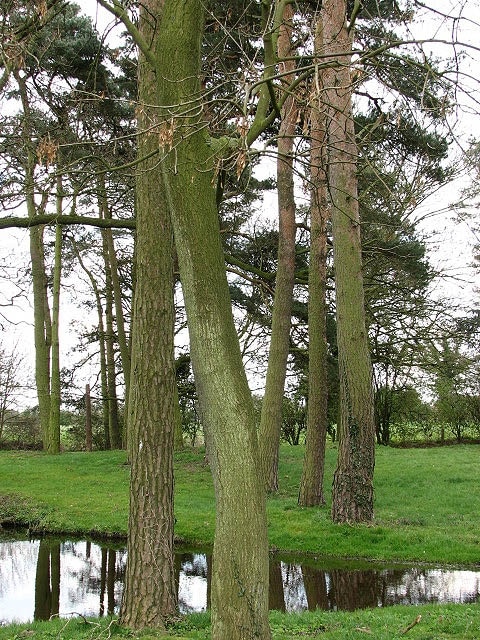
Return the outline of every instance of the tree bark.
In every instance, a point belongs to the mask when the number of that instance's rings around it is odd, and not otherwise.
[[[174,358],[173,235],[169,213],[165,203],[157,156],[140,165],[136,178],[136,193],[137,229],[135,255],[136,286],[134,300],[132,334],[132,361],[128,423],[128,451],[131,464],[130,499],[126,578],[120,616],[121,623],[134,629],[149,627],[163,627],[165,619],[176,614],[177,602],[174,567],[173,458],[173,439],[178,412]],[[143,158],[158,147],[158,138],[151,134],[152,119],[156,118],[157,91],[154,71],[140,54],[138,77],[139,106],[138,110],[138,156]],[[146,0],[140,9],[140,30],[154,43],[161,21],[161,2]]]
[[[308,392],[306,445],[298,503],[302,506],[315,506],[324,504],[323,482],[325,458],[325,451],[328,416],[327,410],[328,393],[326,318],[327,238],[327,220],[329,215],[326,154],[326,131],[325,110],[322,103],[322,75],[317,69],[314,80],[310,122],[311,129],[310,152],[311,201],[310,208],[310,256],[309,267],[308,330],[309,341],[308,358]],[[320,15],[316,23],[315,45],[315,54],[321,54],[323,45],[323,23]]]
[[[212,640],[271,639],[268,621],[268,550],[265,490],[260,467],[252,397],[248,387],[233,317],[220,235],[215,189],[217,158],[208,137],[207,124],[202,121],[203,107],[200,92],[205,5],[199,0],[150,0],[142,4],[145,18],[137,29],[120,5],[97,0],[122,19],[142,51],[142,64],[148,63],[149,78],[145,78],[147,100],[139,105],[140,116],[148,104],[161,105],[149,123],[150,138],[161,151],[157,161],[161,170],[163,193],[157,203],[166,201],[171,214],[189,327],[192,361],[200,404],[204,418],[216,497],[216,523],[212,585]],[[150,304],[159,292],[140,293],[140,274],[137,269],[137,290],[135,296],[135,314],[139,306],[147,318],[152,316]],[[133,337],[131,406],[135,395],[133,379],[136,375],[134,330]],[[139,386],[139,404],[150,391],[148,385]],[[153,86],[156,78],[158,93],[148,95],[148,88]],[[150,230],[142,231],[139,220],[137,241]]]
[[[159,127],[163,137],[166,156],[162,163],[165,191],[172,217],[190,335],[191,355],[198,395],[206,431],[209,456],[214,482],[216,501],[216,522],[212,584],[212,640],[243,640],[257,638],[268,640],[271,636],[268,623],[268,549],[265,495],[259,461],[252,396],[248,387],[233,319],[218,220],[215,189],[215,160],[205,134],[200,97],[201,49],[205,8],[199,0],[165,0],[163,17],[156,51],[161,104],[176,106],[165,108]]]
[[[272,315],[272,327],[265,388],[261,414],[259,444],[267,491],[273,492],[278,490],[278,461],[282,419],[282,408],[287,364],[290,342],[291,312],[295,273],[295,238],[296,234],[294,185],[293,174],[293,149],[298,110],[294,95],[289,95],[281,109],[281,120],[277,145],[277,185],[279,220],[279,232],[274,301]],[[278,58],[284,61],[279,64],[282,73],[290,72],[283,78],[288,87],[294,76],[295,62],[292,58],[294,54],[292,46],[292,28],[293,6],[286,3],[277,42]]]
[[[332,204],[332,223],[334,254],[338,350],[339,354],[340,400],[339,451],[333,486],[332,519],[336,522],[370,522],[373,518],[373,480],[375,449],[375,433],[371,368],[365,318],[357,180],[356,174],[357,154],[351,102],[352,89],[350,72],[351,64],[351,37],[346,28],[346,1],[325,0],[322,6],[326,61],[330,62],[324,77],[329,163],[329,185]]]

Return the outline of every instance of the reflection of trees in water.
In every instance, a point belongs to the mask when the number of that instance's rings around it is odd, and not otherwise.
[[[271,608],[289,611],[339,608],[351,610],[356,608],[443,601],[476,602],[480,598],[479,573],[470,571],[445,571],[423,567],[381,570],[364,570],[338,569],[326,571],[313,565],[279,561],[277,556],[271,561],[269,598]],[[117,611],[121,599],[126,562],[126,549],[117,550],[86,542],[67,542],[60,545],[57,541],[45,539],[40,542],[7,542],[0,544],[0,595],[24,590],[26,585],[32,585],[35,572],[35,618],[47,618],[59,611],[60,586],[63,613],[74,610],[90,615],[103,615]],[[176,557],[175,564],[180,610],[184,612],[204,610],[210,604],[211,555],[179,552]],[[2,610],[8,611],[8,599],[2,602]],[[32,615],[31,611],[23,612],[28,620]]]
[[[318,608],[321,609],[327,610],[331,608],[328,595],[327,582],[327,575],[325,571],[306,565],[302,567],[302,572],[305,592],[306,594],[308,610],[312,611]]]
[[[15,591],[20,584],[29,580],[31,568],[35,566],[38,553],[38,541],[5,541],[0,544],[0,597],[2,597],[9,591]]]
[[[89,594],[99,594],[99,615],[103,616],[106,612],[109,616],[118,608],[122,595],[126,564],[126,549],[118,550],[94,544],[87,544],[85,546],[85,551],[80,554],[76,548],[77,557],[81,557],[83,564],[78,567],[76,571],[71,571],[71,577],[77,576],[79,590],[75,593],[75,589],[72,589],[72,597],[77,600],[85,597]]]
[[[60,542],[48,543],[44,540],[41,540],[39,545],[35,581],[35,599],[34,620],[47,620],[51,617],[59,614],[60,586]]]
[[[87,542],[67,542],[61,544],[62,564],[62,584],[65,590],[64,599],[69,607],[76,608],[77,603],[86,601],[88,595],[99,595],[99,615],[103,616],[105,612],[109,615],[114,613],[120,602],[125,571],[126,555],[125,550],[118,551]],[[35,596],[35,619],[43,619],[59,611],[58,599],[60,592],[60,544],[42,539],[39,548]],[[59,583],[57,591],[52,591],[52,585]],[[52,559],[58,555],[58,562]]]
[[[461,588],[462,583],[471,583],[471,578],[474,574],[469,571],[456,571],[426,568],[414,568],[407,571],[385,571],[388,585],[383,605],[402,604],[418,604],[443,602],[447,601],[451,602],[476,603],[480,597],[479,577],[476,577],[473,583],[473,588],[467,591]]]
[[[330,573],[331,585],[331,599],[335,608],[343,610],[352,611],[358,608],[366,608],[378,606],[378,591],[379,585],[378,576],[378,572],[369,570],[366,571],[358,570],[347,571],[343,570],[332,570]]]
[[[284,592],[282,570],[280,562],[270,558],[269,569],[269,609],[273,610],[286,611]]]
[[[183,614],[191,613],[200,610],[204,610],[210,606],[211,584],[211,556],[203,554],[181,553],[175,553],[175,575],[178,597],[178,603],[179,611]]]
[[[287,611],[299,611],[307,608],[307,603],[301,566],[297,564],[289,563],[281,563],[283,579],[285,604]]]

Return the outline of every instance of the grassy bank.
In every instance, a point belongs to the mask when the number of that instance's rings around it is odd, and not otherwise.
[[[270,617],[273,640],[296,640],[300,638],[321,638],[325,640],[357,640],[370,637],[376,640],[399,640],[406,637],[410,640],[477,640],[480,636],[480,608],[475,605],[447,605],[443,606],[425,605],[419,608],[411,607],[391,607],[386,609],[362,610],[351,612],[308,612],[300,614],[282,614],[274,611]],[[208,614],[192,614],[170,626],[166,633],[151,631],[135,634],[116,626],[115,622],[109,619],[87,620],[78,617],[70,619],[0,627],[0,640],[19,640],[26,637],[36,640],[92,640],[110,638],[117,640],[137,638],[144,640],[175,638],[179,639],[207,640],[210,636],[210,622]]]
[[[270,544],[273,548],[331,556],[386,560],[416,560],[454,564],[478,564],[480,557],[480,497],[478,491],[478,445],[428,449],[378,449],[376,471],[376,520],[372,526],[340,526],[331,524],[329,518],[330,496],[327,490],[327,505],[319,509],[301,509],[296,503],[303,451],[301,447],[282,447],[279,494],[269,499],[268,508]],[[57,533],[102,536],[125,536],[128,512],[128,469],[123,452],[69,453],[51,457],[38,453],[0,452],[0,521],[27,525],[34,529]],[[351,612],[321,611],[293,614],[271,613],[273,640],[291,640],[320,637],[325,640],[347,640],[370,637],[380,640],[396,640],[406,636],[413,640],[472,640],[480,637],[480,607],[476,605],[424,605],[420,607],[400,606]],[[137,638],[141,640],[171,638],[205,640],[211,636],[209,614],[193,614],[171,624],[166,633],[152,631],[136,634],[120,628],[110,619],[85,620],[81,617],[0,627],[0,640],[16,640],[27,637],[37,640],[81,640]],[[176,455],[176,534],[179,539],[194,544],[209,544],[213,541],[214,521],[214,501],[211,477],[202,452],[187,450]],[[330,488],[336,453],[332,447],[327,451],[326,488]]]
[[[277,549],[333,556],[387,560],[415,560],[456,564],[478,563],[480,558],[480,510],[478,444],[425,449],[378,449],[375,477],[376,496],[375,523],[369,526],[332,525],[329,517],[331,480],[337,451],[333,448],[328,449],[326,471],[327,505],[316,510],[297,507],[297,493],[300,478],[303,448],[284,446],[281,453],[279,493],[268,501],[269,534],[271,546]],[[124,452],[65,453],[56,457],[35,453],[0,451],[0,521],[22,523],[48,532],[90,535],[126,536],[128,510],[128,469]],[[194,544],[212,544],[214,529],[214,500],[211,476],[202,451],[187,450],[176,454],[175,472],[176,492],[176,534],[179,540]]]

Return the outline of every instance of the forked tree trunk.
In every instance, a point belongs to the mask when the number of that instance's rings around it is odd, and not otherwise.
[[[273,492],[278,490],[278,460],[281,431],[284,388],[290,341],[291,312],[295,273],[295,238],[296,234],[293,168],[293,149],[298,110],[294,96],[290,95],[282,107],[280,128],[277,145],[277,184],[279,219],[279,232],[275,292],[272,316],[272,327],[265,390],[262,406],[259,436],[260,453],[267,491]],[[285,61],[280,64],[281,72],[292,72],[283,79],[287,85],[291,83],[295,66],[292,47],[292,28],[293,6],[287,3],[284,10],[283,20],[278,37],[278,58]]]
[[[45,266],[44,235],[44,226],[39,225],[29,228],[33,299],[34,324],[35,366],[35,380],[39,409],[39,413],[44,451],[48,451],[49,446],[50,403],[51,329],[51,317],[48,298],[48,285]],[[23,111],[22,134],[25,156],[24,168],[25,172],[25,198],[28,217],[32,218],[37,215],[37,205],[35,199],[35,180],[34,175],[37,161],[33,144],[33,133],[32,118],[25,79],[16,69],[14,75],[18,85]]]
[[[205,5],[199,0],[165,0],[161,27],[155,52],[157,58],[161,103],[175,106],[166,108],[158,127],[166,154],[163,164],[165,190],[173,220],[176,246],[187,314],[194,374],[205,426],[216,497],[216,517],[212,585],[212,640],[267,639],[271,638],[268,621],[268,550],[265,491],[260,470],[252,397],[248,387],[232,313],[218,220],[214,182],[216,161],[203,130],[200,90],[201,52]]]
[[[138,159],[153,156],[138,165],[136,181],[136,198],[137,224],[135,257],[136,263],[136,282],[133,313],[132,340],[132,373],[130,382],[128,452],[131,465],[130,498],[126,578],[120,616],[121,623],[134,629],[149,627],[163,627],[165,619],[175,614],[177,603],[174,567],[173,532],[174,525],[173,502],[173,443],[176,420],[178,416],[174,358],[173,235],[169,214],[162,191],[162,180],[159,172],[158,137],[152,133],[151,127],[157,116],[155,107],[158,103],[154,71],[140,54],[138,77],[139,106],[137,110],[138,126]],[[160,3],[147,0],[140,9],[140,28],[147,39],[154,38],[161,23]]]
[[[308,361],[308,392],[306,445],[298,503],[302,506],[317,506],[325,503],[323,484],[326,436],[328,419],[327,408],[328,394],[326,316],[327,238],[327,219],[329,214],[326,155],[326,131],[325,110],[322,100],[322,74],[317,70],[314,80],[311,102],[310,174],[311,184],[310,225],[310,243],[308,317],[308,334],[309,338]],[[317,21],[315,37],[315,53],[321,56],[323,44],[323,32],[321,15]]]
[[[351,55],[351,38],[346,25],[346,0],[324,0],[322,7],[325,49],[330,65],[326,70],[324,78],[329,160],[329,185],[332,202],[332,221],[335,274],[338,352],[339,362],[340,396],[339,451],[333,486],[332,519],[336,522],[367,522],[373,520],[373,482],[375,443],[372,378],[365,318],[357,180],[357,152],[352,114]]]

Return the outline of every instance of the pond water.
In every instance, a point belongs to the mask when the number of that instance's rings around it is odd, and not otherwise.
[[[63,541],[48,538],[23,540],[0,538],[0,624],[29,621],[33,619],[47,619],[52,615],[68,616],[75,613],[90,616],[101,616],[118,613],[122,593],[126,559],[126,549],[84,541]],[[471,603],[480,600],[480,568],[473,570],[432,567],[399,567],[319,561],[311,558],[282,557],[276,554],[271,557],[270,570],[270,608],[292,612],[315,608],[352,610],[358,608],[437,602]],[[176,566],[180,612],[204,611],[209,605],[210,591],[209,578],[211,558],[208,554],[179,549],[176,555]]]

